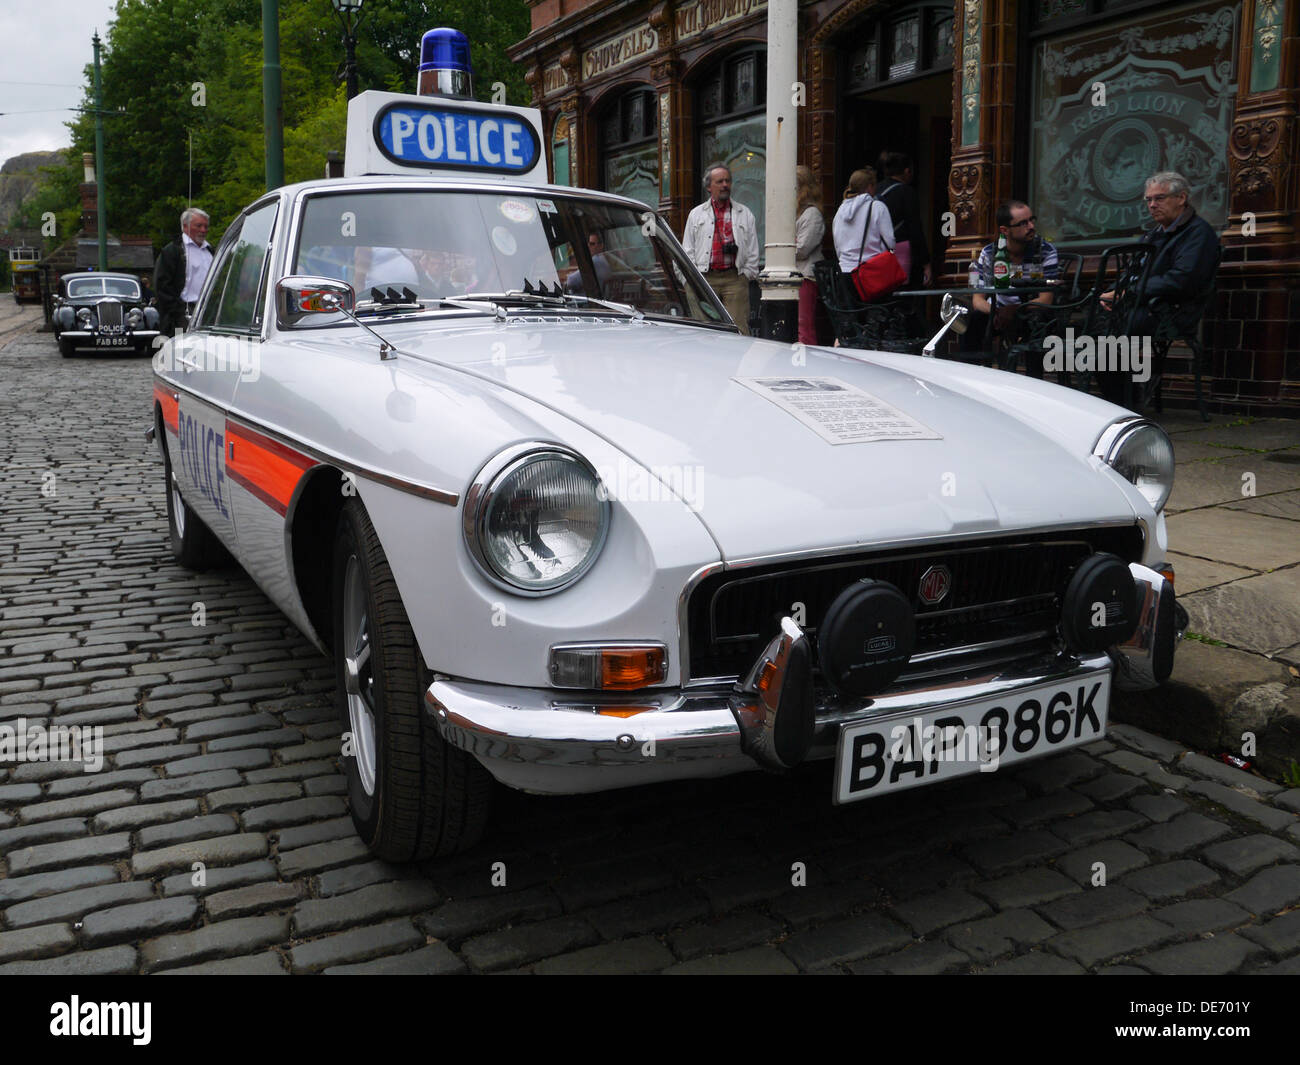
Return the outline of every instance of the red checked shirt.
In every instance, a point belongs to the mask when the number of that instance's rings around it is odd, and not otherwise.
[[[734,268],[736,264],[735,253],[728,254],[723,251],[724,245],[735,243],[732,230],[730,200],[722,202],[710,200],[715,220],[709,270],[726,270]]]

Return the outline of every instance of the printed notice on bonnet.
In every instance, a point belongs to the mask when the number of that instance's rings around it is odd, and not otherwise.
[[[851,385],[832,377],[779,377],[747,378],[735,377],[734,381],[751,389],[786,411],[831,444],[841,444],[889,440],[942,439],[941,435],[889,404]]]

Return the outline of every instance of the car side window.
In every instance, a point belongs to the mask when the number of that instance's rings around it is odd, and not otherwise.
[[[238,244],[239,235],[242,231],[244,219],[240,218],[235,221],[227,231],[215,254],[211,272],[210,282],[206,289],[206,297],[198,311],[193,329],[207,329],[214,325],[215,315],[221,304],[221,297],[227,283],[233,260],[232,251]]]
[[[239,231],[229,243],[222,241],[227,254],[219,267],[221,272],[214,282],[205,311],[205,324],[220,329],[251,331],[260,324],[262,307],[263,278],[279,202],[272,202],[245,216]]]

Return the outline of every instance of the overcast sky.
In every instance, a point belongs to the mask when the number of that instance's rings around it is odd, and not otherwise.
[[[115,13],[115,0],[3,0],[0,6],[0,49],[5,61],[0,66],[0,162],[25,152],[69,147],[71,136],[64,123],[76,116],[71,109],[81,105],[84,67],[93,61],[92,35],[97,28],[103,40]]]

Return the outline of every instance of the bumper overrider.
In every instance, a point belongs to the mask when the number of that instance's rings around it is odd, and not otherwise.
[[[941,725],[971,720],[972,709],[1008,726],[1001,741],[994,737],[992,766],[987,752],[943,776],[994,769],[996,765],[1093,741],[1105,727],[1109,689],[1145,690],[1169,677],[1176,645],[1186,627],[1186,613],[1175,601],[1172,581],[1148,567],[1129,563],[1134,595],[1124,608],[1128,620],[1116,622],[1114,608],[1107,619],[1129,634],[1105,648],[1088,647],[1088,633],[1072,640],[1068,616],[1084,617],[1096,603],[1098,583],[1071,589],[1063,605],[1063,646],[1030,658],[915,683],[887,684],[874,696],[833,691],[813,684],[815,654],[809,637],[789,616],[747,673],[733,685],[647,690],[620,695],[514,687],[438,678],[425,693],[426,706],[446,741],[476,756],[503,784],[536,793],[575,794],[674,780],[721,776],[759,768],[786,769],[806,761],[845,756],[841,735],[919,736],[922,721]],[[1074,724],[1048,749],[1033,749],[1010,731],[1029,704],[1043,712],[1043,736],[1072,711]],[[841,799],[860,797],[851,781],[837,793]],[[1115,581],[1113,571],[1097,579]]]

